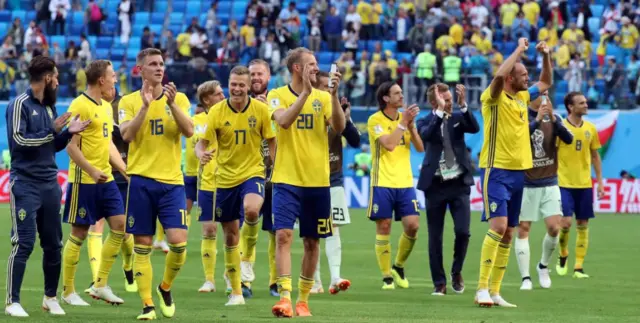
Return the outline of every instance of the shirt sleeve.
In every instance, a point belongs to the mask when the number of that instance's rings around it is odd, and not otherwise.
[[[88,119],[89,119],[88,113],[87,112],[86,105],[85,105],[81,103],[76,100],[74,100],[70,105],[67,110],[67,112],[71,114],[71,116],[68,121],[67,126],[71,121],[71,120],[77,116],[79,116],[80,120],[84,121]]]
[[[216,122],[217,119],[215,115],[217,110],[212,108],[209,112],[207,116],[207,121],[205,125],[206,129],[204,134],[202,138],[208,141],[210,145],[217,145]]]
[[[191,114],[190,113],[191,104],[188,99],[186,95],[182,93],[178,93],[176,97],[176,102],[177,104],[183,112],[187,114],[187,116]]]
[[[533,101],[537,99],[540,95],[541,94],[538,86],[537,85],[533,85],[527,89],[530,97],[530,101]]]
[[[377,116],[371,116],[373,117],[369,118],[367,126],[370,137],[373,141],[377,141],[381,136],[389,134],[389,130],[385,129],[384,125],[381,121]]]
[[[322,92],[321,100],[322,106],[323,111],[322,111],[325,118],[325,120],[329,120],[332,116],[332,99],[331,95],[327,92]]]
[[[265,105],[262,111],[262,118],[261,122],[262,126],[262,137],[265,139],[270,139],[275,137],[275,133],[273,128],[272,125],[272,121],[270,118],[269,110],[267,106]]]
[[[492,105],[496,104],[499,100],[499,95],[498,98],[492,98],[491,95],[490,85],[481,95],[480,100],[482,104],[483,109],[488,108]]]
[[[119,123],[121,124],[125,122],[130,121],[134,118],[134,108],[132,103],[130,99],[126,96],[124,97],[123,97],[119,103]]]
[[[268,115],[270,119],[273,119],[273,113],[278,110],[281,109],[286,109],[285,103],[284,101],[278,92],[279,91],[269,91],[267,98],[267,102],[269,103],[269,111]]]
[[[593,138],[593,140],[591,140],[590,147],[591,150],[596,150],[601,148],[602,147],[601,144],[597,130],[595,126],[591,125],[591,129],[590,132]]]

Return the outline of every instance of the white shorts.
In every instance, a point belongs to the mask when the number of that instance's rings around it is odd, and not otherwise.
[[[547,187],[525,187],[523,193],[521,212],[519,220],[524,221],[536,222],[541,219],[556,215],[562,215],[562,207],[560,190],[558,186],[549,186]]]
[[[345,225],[350,223],[350,216],[346,201],[345,192],[343,187],[330,187],[331,201],[331,206],[332,220],[335,225]]]

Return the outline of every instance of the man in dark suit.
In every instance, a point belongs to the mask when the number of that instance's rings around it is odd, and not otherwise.
[[[474,184],[473,169],[464,138],[464,133],[477,133],[480,129],[474,115],[468,110],[465,98],[465,88],[462,84],[455,87],[459,111],[452,112],[453,98],[448,86],[438,82],[427,89],[427,100],[433,108],[432,112],[417,122],[418,129],[425,146],[425,155],[420,174],[417,188],[425,193],[429,242],[429,253],[431,274],[434,285],[433,295],[446,295],[446,279],[442,257],[443,243],[442,239],[446,212],[449,206],[454,222],[455,239],[454,246],[454,259],[451,271],[452,286],[455,293],[464,292],[464,283],[461,273],[469,242],[470,212],[470,187]]]

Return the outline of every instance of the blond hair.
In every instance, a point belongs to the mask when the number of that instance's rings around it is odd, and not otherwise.
[[[196,95],[197,99],[200,104],[204,104],[203,100],[205,96],[213,94],[220,85],[219,81],[214,80],[212,81],[208,81],[203,83],[198,86]]]
[[[85,70],[86,77],[88,85],[96,85],[99,81],[100,78],[104,76],[106,72],[108,67],[112,65],[111,61],[105,60],[95,60],[88,64]]]
[[[136,64],[140,66],[144,64],[144,60],[149,56],[162,56],[162,53],[159,49],[155,48],[147,48],[142,50],[137,54],[136,59]]]
[[[313,55],[314,53],[310,50],[306,48],[302,47],[299,47],[288,51],[285,61],[289,72],[292,73],[293,71],[293,65],[296,64],[300,64],[302,57],[306,54],[308,54]]]

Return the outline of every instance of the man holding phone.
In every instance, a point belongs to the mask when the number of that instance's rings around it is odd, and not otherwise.
[[[533,158],[533,167],[525,172],[524,188],[518,233],[518,237],[515,242],[516,257],[522,278],[521,290],[532,290],[532,283],[529,272],[530,251],[528,239],[531,223],[543,219],[547,228],[547,232],[543,240],[542,256],[536,267],[538,273],[540,286],[544,288],[550,288],[551,282],[547,265],[558,243],[558,236],[562,215],[561,198],[557,175],[558,167],[558,157],[556,144],[557,138],[570,145],[574,138],[564,125],[560,116],[555,114],[551,104],[548,99],[548,94],[545,90],[540,97],[530,103],[529,114],[530,141]]]

